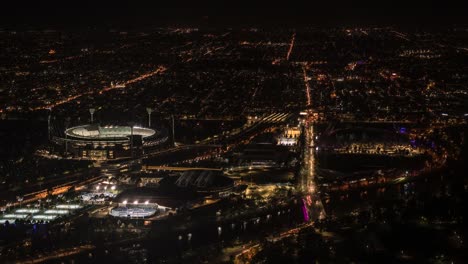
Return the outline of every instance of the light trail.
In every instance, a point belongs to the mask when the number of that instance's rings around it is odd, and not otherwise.
[[[242,111],[242,114],[244,114],[246,110],[250,107],[254,107],[255,98],[260,87],[260,85],[257,85],[255,88],[253,93],[251,97],[250,98],[250,104],[248,105],[246,104]]]
[[[90,95],[96,93],[102,94],[111,90],[125,88],[120,85],[115,85],[117,86],[109,86],[105,87],[100,90],[96,91],[91,91],[83,93],[68,97],[50,104],[45,105],[31,109],[32,111],[48,109],[51,109],[60,105],[71,102],[81,97],[86,95]],[[146,73],[137,77],[126,81],[121,84],[128,85],[138,82],[156,75],[162,73],[167,70],[167,68],[163,66],[159,66],[156,70],[152,71],[153,72]]]
[[[91,93],[87,92],[89,93],[84,93],[72,96],[58,101],[52,104],[50,104],[38,107],[31,109],[32,111],[41,110],[52,108],[56,106],[64,104],[74,100],[80,97]]]
[[[43,256],[37,256],[34,258],[15,262],[18,263],[39,263],[56,259],[70,256],[94,249],[96,247],[93,245],[81,245],[83,246],[78,246],[71,248],[57,250],[57,251],[42,255]]]
[[[144,170],[148,170],[148,171],[152,170],[175,171],[222,171],[222,169],[218,168],[198,167],[184,167],[164,166],[159,166],[143,165],[142,169]]]
[[[213,49],[207,49],[209,50],[202,55],[205,56],[211,54],[212,54],[217,51],[224,48],[225,47],[217,47]]]
[[[300,173],[300,177],[298,189],[302,192],[303,196],[302,200],[304,204],[303,210],[304,216],[304,220],[313,222],[317,219],[323,219],[326,215],[321,199],[320,195],[318,191],[319,189],[316,183],[316,168],[317,162],[315,158],[316,146],[316,134],[314,130],[315,119],[311,112],[304,125],[304,132],[305,142],[303,148],[303,165]]]
[[[77,56],[72,56],[56,59],[46,60],[42,60],[38,62],[41,64],[49,64],[63,61],[70,60],[78,59],[83,57],[83,55],[75,55]]]
[[[135,83],[148,78],[156,75],[160,73],[162,73],[167,70],[167,68],[163,66],[161,66],[156,69],[156,70],[149,73],[147,73],[133,79],[129,80],[123,83],[126,85],[130,84]]]
[[[403,33],[393,30],[391,32],[395,34],[395,36],[397,36],[399,38],[403,39],[407,41],[411,41],[408,37],[407,39],[407,35]]]
[[[288,50],[286,57],[286,60],[289,60],[291,54],[294,46],[296,33],[294,32],[292,35],[289,49]]]
[[[239,253],[235,255],[234,259],[234,263],[249,263],[264,247],[264,243],[257,243],[249,245]],[[309,222],[301,226],[282,232],[276,236],[268,237],[267,240],[272,243],[275,243],[289,237],[299,234],[299,232],[307,228],[313,227],[314,222]]]
[[[302,67],[303,72],[304,82],[306,90],[307,104],[308,107],[309,105],[310,107],[311,103],[310,86],[308,82],[309,77],[307,75],[307,68],[308,70],[307,64],[304,63]]]

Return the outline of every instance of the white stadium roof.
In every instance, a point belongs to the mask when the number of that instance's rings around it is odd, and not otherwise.
[[[88,125],[79,126],[70,128],[65,131],[66,135],[73,138],[90,139],[109,139],[124,138],[129,137],[132,133],[132,128],[129,126],[108,126]],[[133,135],[142,136],[142,138],[153,136],[156,132],[155,130],[148,128],[133,126]]]

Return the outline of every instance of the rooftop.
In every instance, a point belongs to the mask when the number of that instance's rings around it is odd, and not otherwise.
[[[139,127],[133,126],[133,132],[131,126],[107,126],[91,125],[89,124],[70,128],[65,131],[66,135],[73,138],[90,139],[106,139],[110,138],[115,139],[128,137],[133,133],[133,135],[141,136],[144,138],[152,136],[156,133],[153,129]]]

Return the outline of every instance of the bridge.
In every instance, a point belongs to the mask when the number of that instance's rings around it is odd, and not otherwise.
[[[143,171],[144,170],[151,171],[151,170],[164,171],[221,171],[224,169],[218,168],[198,167],[185,167],[165,166],[155,166],[146,165],[142,166]]]

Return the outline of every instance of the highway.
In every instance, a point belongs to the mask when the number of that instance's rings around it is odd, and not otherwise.
[[[174,171],[197,171],[195,170],[201,171],[199,170],[206,171],[222,171],[222,169],[218,168],[197,167],[186,167],[166,166],[153,166],[147,165],[149,166],[143,166],[142,170],[151,170]]]
[[[83,246],[79,246],[71,248],[57,250],[57,251],[42,255],[42,254],[30,259],[16,262],[17,263],[41,263],[47,261],[51,261],[55,259],[62,258],[73,255],[77,254],[90,250],[94,249],[96,247],[93,245],[81,245]]]
[[[298,182],[299,184],[298,188],[303,194],[304,209],[307,208],[308,216],[306,216],[306,212],[304,212],[304,217],[313,221],[317,219],[323,219],[326,215],[319,193],[319,189],[316,183],[316,178],[315,169],[317,165],[315,157],[315,141],[316,135],[314,129],[314,123],[307,121],[304,125],[304,133],[303,158],[303,165],[301,169]]]
[[[301,195],[303,204],[304,224],[282,232],[280,234],[267,237],[267,240],[272,243],[275,243],[289,237],[297,235],[301,230],[313,227],[316,220],[326,218],[326,213],[323,206],[316,182],[315,175],[316,162],[315,155],[315,141],[316,135],[314,129],[314,118],[310,115],[303,126],[303,135],[304,139],[302,149],[302,166],[298,176],[297,186],[297,190]],[[235,255],[234,263],[247,263],[260,251],[264,248],[263,243],[259,242],[255,243],[245,244],[241,247],[234,248],[230,254]]]

